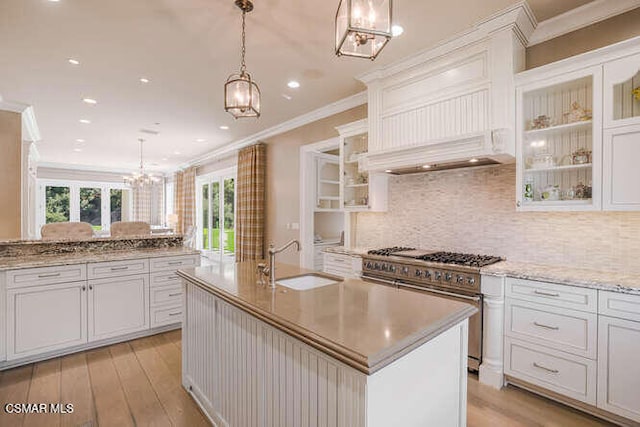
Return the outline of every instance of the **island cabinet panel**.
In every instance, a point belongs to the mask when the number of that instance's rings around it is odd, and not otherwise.
[[[42,267],[14,270],[7,271],[7,289],[26,286],[47,285],[51,284],[80,281],[86,280],[87,276],[86,264],[77,264],[77,265]]]
[[[11,289],[7,291],[7,360],[12,360],[87,343],[87,319],[86,282],[75,282],[40,286]]]
[[[466,369],[468,324],[466,319],[386,366],[368,375],[336,359],[221,299],[212,292],[186,280],[185,317],[183,323],[183,384],[216,426],[295,426],[378,427],[394,425],[411,426],[435,425],[442,426],[466,426]],[[439,404],[428,396],[439,396]]]
[[[134,275],[138,274],[149,273],[149,259],[134,259],[136,260],[118,261],[113,261],[97,263],[92,263],[88,264],[88,279],[99,279],[129,275]]]
[[[89,305],[88,315],[89,319],[89,341],[95,341],[148,329],[149,325],[149,275],[136,275],[123,277],[94,280],[89,280],[89,295],[88,299]]]

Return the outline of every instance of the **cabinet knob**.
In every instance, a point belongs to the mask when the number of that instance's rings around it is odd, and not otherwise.
[[[521,201],[518,200],[516,204],[518,206],[516,207],[521,207]]]

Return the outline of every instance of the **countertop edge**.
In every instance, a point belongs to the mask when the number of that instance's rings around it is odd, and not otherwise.
[[[128,250],[108,252],[99,254],[100,258],[113,255],[113,259],[91,259],[91,255],[87,254],[80,255],[76,258],[69,256],[64,260],[64,256],[60,260],[56,255],[42,257],[37,261],[26,261],[22,264],[17,265],[5,266],[0,265],[0,272],[32,268],[49,267],[107,262],[146,258],[155,258],[173,256],[183,256],[200,255],[200,252],[196,250],[185,250],[181,248],[173,250],[169,249],[147,250],[147,253],[143,250],[136,250],[128,251]]]
[[[470,305],[466,308],[457,312],[453,315],[443,319],[432,328],[427,329],[423,334],[409,336],[393,348],[377,354],[372,357],[368,357],[337,344],[304,328],[255,307],[215,286],[210,285],[205,281],[191,275],[186,270],[180,270],[176,273],[184,279],[206,291],[210,292],[223,300],[274,327],[298,339],[308,345],[367,375],[371,375],[425,343],[433,339],[453,326],[466,319],[477,312],[476,308]]]

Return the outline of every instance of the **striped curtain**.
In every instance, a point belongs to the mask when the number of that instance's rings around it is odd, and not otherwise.
[[[147,186],[140,188],[136,187],[132,188],[133,204],[133,221],[140,221],[145,222],[151,225],[163,225],[163,200],[164,194],[163,185],[155,185],[153,186]]]
[[[195,188],[196,168],[192,167],[178,172],[174,175],[174,213],[178,216],[178,220],[175,231],[179,234],[184,234],[192,230],[195,226]]]
[[[258,144],[240,150],[238,160],[236,190],[236,262],[264,258],[265,206],[266,147],[264,144]]]

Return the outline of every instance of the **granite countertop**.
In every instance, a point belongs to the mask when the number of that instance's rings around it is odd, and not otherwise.
[[[337,284],[303,291],[299,291],[278,285],[274,291],[257,283],[256,262],[244,262],[236,264],[221,263],[210,266],[181,270],[177,273],[192,283],[210,292],[231,304],[325,353],[367,374],[371,374],[382,368],[477,312],[472,305],[421,293],[416,293],[354,279],[345,279]],[[280,279],[311,272],[294,266],[277,264],[276,277]]]
[[[574,268],[563,266],[555,266],[509,261],[505,261],[484,267],[480,271],[486,275],[503,276],[556,283],[589,288],[640,295],[640,274],[627,274],[602,270],[597,270]]]
[[[369,248],[347,248],[343,246],[333,246],[324,249],[323,252],[339,254],[353,256],[362,256],[367,254]]]
[[[19,257],[0,257],[0,271],[6,270],[50,266],[56,266],[88,263],[110,261],[116,261],[133,259],[200,254],[199,251],[183,247],[175,248],[143,249],[104,251],[97,253],[90,253],[47,255],[38,255]]]
[[[93,237],[80,240],[76,238],[72,239],[57,239],[53,240],[31,239],[26,240],[18,239],[0,240],[0,246],[5,245],[17,245],[15,244],[26,245],[53,244],[58,243],[69,243],[76,242],[80,243],[93,242],[126,241],[133,240],[150,240],[171,239],[184,236],[180,234],[172,234],[168,235],[158,234],[146,234],[144,235],[126,236],[110,237],[112,236],[100,237]]]

